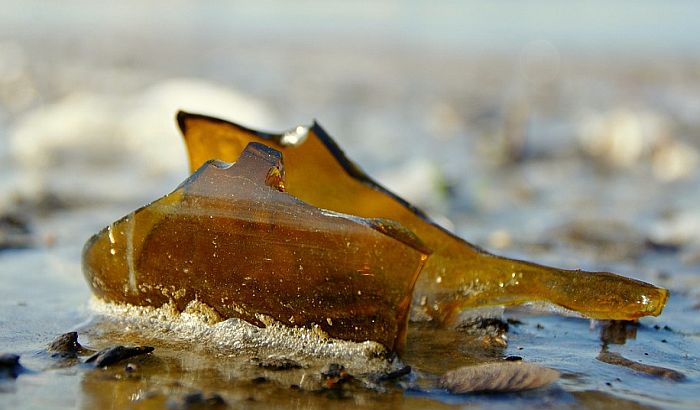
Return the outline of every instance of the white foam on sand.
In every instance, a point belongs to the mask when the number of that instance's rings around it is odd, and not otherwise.
[[[242,320],[234,318],[222,320],[212,308],[200,302],[192,301],[183,312],[179,312],[174,306],[167,304],[158,308],[106,302],[94,296],[90,302],[90,307],[97,315],[123,326],[125,331],[135,331],[147,338],[203,344],[227,353],[238,353],[273,352],[278,355],[294,358],[315,358],[332,359],[347,363],[354,362],[362,367],[384,368],[389,364],[385,358],[387,351],[381,344],[372,341],[354,342],[331,338],[319,328],[289,327],[262,315],[257,317],[266,327],[258,327]]]

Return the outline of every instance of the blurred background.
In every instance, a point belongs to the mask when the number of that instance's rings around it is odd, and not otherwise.
[[[571,3],[552,0],[433,3],[420,1],[161,1],[124,2],[0,0],[0,269],[2,302],[15,319],[1,319],[25,339],[5,336],[9,347],[32,340],[47,311],[67,311],[59,323],[69,324],[88,294],[80,274],[79,250],[87,237],[118,217],[170,191],[188,175],[184,149],[173,118],[178,109],[217,116],[258,129],[278,132],[316,119],[370,175],[420,207],[454,232],[497,253],[573,268],[612,270],[670,288],[680,299],[672,299],[670,318],[686,322],[688,351],[697,358],[700,330],[697,320],[700,298],[700,6],[696,1],[593,1]],[[38,298],[46,301],[31,314],[16,304]]]
[[[616,253],[621,243],[633,238],[637,248],[620,251],[639,256],[645,243],[673,247],[683,245],[683,260],[699,261],[700,211],[697,204],[700,113],[700,28],[696,21],[700,7],[694,1],[592,1],[571,5],[555,1],[447,2],[438,7],[420,1],[344,2],[236,2],[150,1],[134,3],[22,1],[2,4],[0,23],[0,209],[30,213],[122,203],[126,211],[169,191],[186,176],[185,152],[173,119],[178,109],[219,116],[260,130],[281,131],[316,119],[365,170],[457,232],[489,248],[506,248],[517,254],[520,245],[567,241],[582,245],[606,243],[595,251]],[[107,216],[80,223],[89,233],[113,220]],[[74,230],[62,230],[49,236],[83,240]],[[571,263],[582,264],[578,249]]]

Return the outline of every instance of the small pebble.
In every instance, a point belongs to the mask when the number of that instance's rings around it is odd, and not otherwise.
[[[5,353],[1,353],[0,356],[0,368],[13,367],[19,365],[19,362],[20,356],[15,354]]]
[[[57,337],[50,343],[48,347],[48,351],[60,354],[67,355],[76,356],[83,348],[78,341],[78,332],[68,332]]]
[[[0,353],[0,379],[7,377],[11,378],[15,378],[21,373],[23,369],[19,362],[20,356],[15,354],[4,353]]]
[[[129,358],[150,353],[155,349],[149,346],[128,347],[122,346],[113,346],[115,347],[108,348],[96,353],[87,359],[86,363],[94,363],[95,367],[100,367],[109,366]]]

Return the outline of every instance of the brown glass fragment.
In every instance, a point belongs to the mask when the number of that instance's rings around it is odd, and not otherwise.
[[[660,314],[668,296],[668,291],[649,284],[610,273],[559,269],[493,255],[467,242],[434,223],[422,212],[376,183],[353,163],[319,125],[315,124],[307,129],[300,127],[289,133],[273,134],[254,131],[220,119],[180,112],[177,117],[189,152],[191,170],[195,169],[210,158],[232,161],[249,142],[261,142],[283,152],[288,169],[286,188],[291,194],[318,207],[364,217],[380,217],[395,220],[414,232],[433,251],[416,286],[414,301],[430,316],[443,322],[451,322],[463,309],[489,305],[509,305],[538,301],[549,302],[597,319],[633,320],[642,316]]]
[[[365,219],[313,207],[284,192],[285,173],[280,152],[261,144],[250,143],[233,165],[217,161],[208,161],[173,192],[113,223],[88,241],[83,252],[83,271],[94,293],[107,301],[157,306],[170,302],[182,311],[190,301],[196,300],[211,306],[223,317],[236,317],[261,326],[264,315],[289,326],[319,327],[331,336],[354,341],[374,340],[393,350],[400,349],[405,339],[406,324],[415,282],[430,252],[414,234],[394,222],[381,219]]]

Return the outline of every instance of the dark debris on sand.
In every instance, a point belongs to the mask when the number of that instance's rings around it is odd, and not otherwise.
[[[412,370],[411,366],[405,366],[403,367],[388,373],[380,375],[377,379],[377,381],[382,382],[395,380],[400,379],[410,374]]]
[[[127,347],[119,345],[105,349],[96,353],[88,358],[85,363],[94,363],[95,367],[103,367],[112,365],[126,359],[137,356],[147,354],[153,351],[154,347],[147,346]]]
[[[81,354],[85,354],[91,351],[84,348],[78,341],[78,332],[69,332],[58,336],[49,344],[48,349],[54,358],[74,358]]]
[[[597,360],[605,363],[629,368],[638,372],[644,373],[648,375],[676,381],[681,381],[685,379],[685,375],[683,373],[670,369],[658,366],[649,365],[628,359],[617,353],[607,351],[603,351],[598,355]]]
[[[17,378],[18,375],[23,372],[24,369],[19,362],[20,356],[15,354],[7,353],[0,353],[0,379],[7,378]]]

